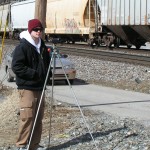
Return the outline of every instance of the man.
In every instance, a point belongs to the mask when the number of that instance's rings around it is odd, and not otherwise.
[[[18,88],[20,99],[19,105],[20,109],[20,120],[19,133],[18,138],[16,144],[18,150],[27,150],[28,146],[30,150],[44,150],[39,145],[41,139],[42,129],[42,120],[44,113],[44,95],[43,97],[39,111],[34,131],[30,145],[29,146],[29,142],[33,125],[37,111],[37,110],[41,96],[47,72],[50,61],[50,57],[46,47],[44,41],[40,38],[42,33],[43,27],[41,23],[38,19],[33,19],[28,21],[28,31],[23,31],[20,35],[20,39],[21,37],[20,43],[15,49],[12,62],[12,69],[13,71],[16,75],[16,83]]]

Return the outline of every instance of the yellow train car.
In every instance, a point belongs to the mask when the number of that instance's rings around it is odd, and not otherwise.
[[[66,42],[73,42],[73,43],[77,41],[86,41],[90,38],[88,37],[92,38],[92,36],[95,31],[95,0],[47,0],[47,4],[46,21],[46,26],[45,33],[51,38],[59,38]]]

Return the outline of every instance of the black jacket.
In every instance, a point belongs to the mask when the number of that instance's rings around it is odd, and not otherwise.
[[[20,42],[20,44],[15,48],[13,56],[12,65],[12,69],[13,71],[16,75],[16,83],[18,87],[18,89],[35,90],[42,90],[44,85],[50,61],[50,56],[46,46],[45,45],[43,41],[41,41],[40,54],[39,54],[34,46],[25,39],[21,39]]]

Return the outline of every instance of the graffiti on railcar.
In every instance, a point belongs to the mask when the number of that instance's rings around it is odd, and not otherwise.
[[[78,27],[77,22],[76,23],[75,19],[66,19],[65,17],[64,21],[65,25],[65,32],[68,33],[80,33],[80,31]]]

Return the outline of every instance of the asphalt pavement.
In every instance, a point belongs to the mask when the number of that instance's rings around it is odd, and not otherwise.
[[[141,93],[130,91],[123,90],[107,87],[91,84],[86,84],[82,82],[76,81],[74,85],[70,86],[69,85],[65,85],[65,82],[60,82],[55,84],[53,88],[54,92],[53,94],[54,98],[55,99],[61,102],[66,102],[76,106],[80,106],[82,108],[86,108],[103,111],[107,113],[122,117],[122,118],[129,117],[139,121],[143,123],[147,126],[150,126],[150,96],[149,94]],[[16,88],[16,86],[15,82],[9,83],[5,79],[3,83],[3,84]],[[4,70],[0,68],[0,80],[4,79],[5,74]],[[51,94],[52,88],[51,86],[46,87],[49,89],[49,94]]]
[[[72,86],[72,87],[61,84],[62,85],[58,85],[54,86],[54,97],[56,100],[66,102],[72,104],[76,106],[81,106],[81,108],[86,108],[103,111],[107,113],[119,116],[123,118],[129,117],[140,121],[146,125],[146,126],[150,126],[150,95],[148,94],[141,93],[123,90],[107,87],[91,84],[76,84]],[[51,87],[48,88],[51,89]]]

